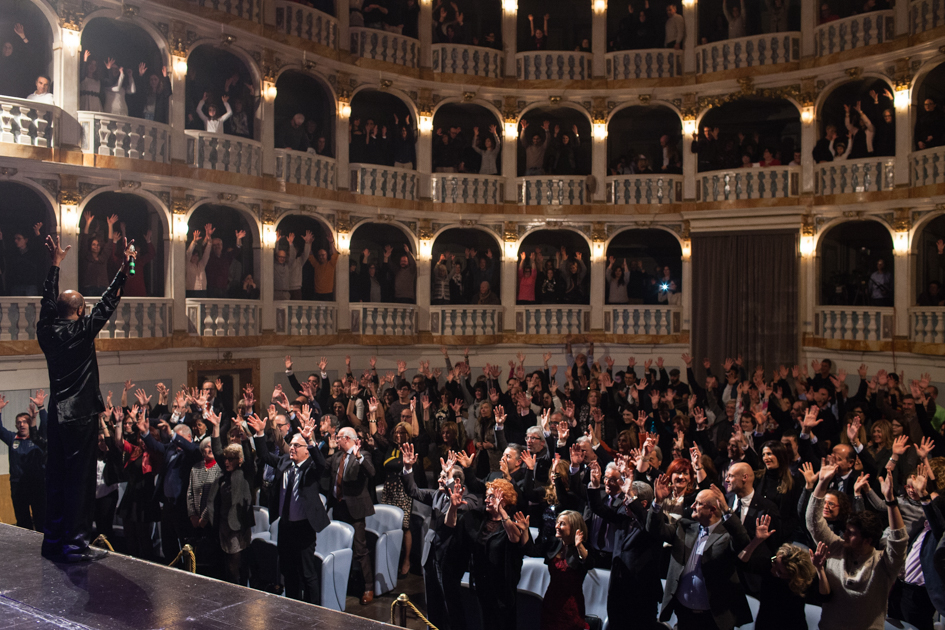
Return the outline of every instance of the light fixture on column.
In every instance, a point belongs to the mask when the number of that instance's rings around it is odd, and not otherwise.
[[[894,250],[897,255],[903,255],[909,252],[909,231],[898,231],[895,233],[894,244]]]
[[[686,115],[683,120],[683,134],[686,136],[690,136],[695,133],[697,129],[695,117],[691,115]]]
[[[347,119],[351,116],[350,96],[346,90],[338,96],[338,110],[339,116],[343,119]]]
[[[502,0],[502,5],[503,9],[506,13],[513,14],[517,13],[518,5],[517,0]]]
[[[432,252],[433,240],[430,238],[419,238],[418,255],[418,260],[423,261],[430,261],[432,258]]]
[[[337,245],[339,252],[343,255],[350,254],[351,234],[346,227],[343,228],[339,226],[337,233]]]
[[[599,15],[606,14],[607,8],[607,0],[594,0],[592,5],[594,13]]]
[[[695,6],[696,2],[696,0],[682,0],[682,4],[685,9],[690,9]]]
[[[681,248],[682,256],[683,260],[690,260],[692,251],[691,243],[691,239],[683,239]]]
[[[185,201],[176,201],[172,204],[173,222],[173,235],[179,242],[186,242],[188,233],[187,212],[187,207]]]
[[[908,82],[901,83],[897,83],[894,98],[894,104],[897,111],[904,111],[908,109],[911,99],[911,90]]]
[[[60,191],[59,198],[59,202],[61,214],[60,220],[64,230],[70,233],[78,230],[79,224],[78,204],[80,200],[79,192],[71,191]]]
[[[427,110],[420,110],[418,118],[418,128],[421,133],[431,133],[433,130],[433,116],[431,111]]]
[[[274,101],[277,95],[278,91],[274,81],[266,80],[263,84],[263,90],[264,98],[270,102]]]
[[[70,55],[74,57],[80,47],[81,35],[78,25],[68,24],[62,26],[62,39],[64,47],[69,51]]]
[[[504,133],[506,141],[511,142],[515,142],[518,134],[518,123],[515,115],[506,115],[504,123]]]
[[[265,247],[270,248],[274,248],[276,244],[277,240],[276,227],[274,221],[270,220],[264,221],[263,227],[262,240]]]
[[[814,106],[804,106],[801,110],[801,120],[803,124],[808,125],[812,124],[814,120]]]
[[[595,117],[593,121],[592,130],[593,139],[600,141],[606,140],[608,135],[607,123],[605,119]]]
[[[813,217],[809,214],[805,214],[802,218],[801,234],[799,247],[802,257],[808,258],[814,255],[815,251],[815,229]]]
[[[188,68],[187,60],[185,56],[176,56],[176,54],[173,58],[173,70],[175,75],[178,79],[182,79],[186,76]]]

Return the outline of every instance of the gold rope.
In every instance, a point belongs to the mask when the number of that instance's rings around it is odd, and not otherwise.
[[[114,552],[114,549],[104,534],[100,534],[90,545],[94,545],[107,548],[109,551]]]
[[[390,621],[391,625],[396,625],[394,617],[394,608],[399,604],[406,605],[410,607],[414,612],[427,626],[433,630],[438,630],[438,628],[430,622],[410,600],[408,596],[402,593],[400,596],[393,601],[391,606]]]
[[[170,567],[174,567],[177,563],[177,562],[183,558],[183,569],[192,573],[196,573],[196,558],[192,547],[188,544],[186,544],[172,561],[167,565]]]

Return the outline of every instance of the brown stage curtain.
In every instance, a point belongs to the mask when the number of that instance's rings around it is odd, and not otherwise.
[[[797,316],[798,306],[798,263],[795,232],[781,231],[760,231],[734,234],[695,234],[692,238],[692,294],[691,343],[695,366],[701,366],[703,357],[711,359],[715,374],[723,384],[722,362],[725,358],[743,355],[749,376],[758,364],[764,365],[768,376],[772,368],[782,364],[793,366],[797,360],[798,340]]]

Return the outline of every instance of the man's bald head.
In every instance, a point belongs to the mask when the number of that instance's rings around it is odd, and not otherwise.
[[[742,462],[731,465],[724,480],[729,491],[740,497],[748,496],[753,490],[754,472],[750,465]]]
[[[84,298],[80,293],[72,290],[67,290],[60,294],[57,301],[57,308],[59,317],[63,319],[76,319],[80,317],[84,314],[85,303]]]
[[[338,431],[338,437],[345,437],[352,440],[357,440],[357,432],[353,428],[349,427],[345,427]]]

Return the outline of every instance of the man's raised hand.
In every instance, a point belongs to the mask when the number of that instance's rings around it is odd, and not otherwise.
[[[46,246],[50,253],[52,260],[52,265],[58,267],[66,256],[71,248],[71,244],[64,249],[60,248],[60,240],[58,236],[54,237],[50,234],[46,240]]]

